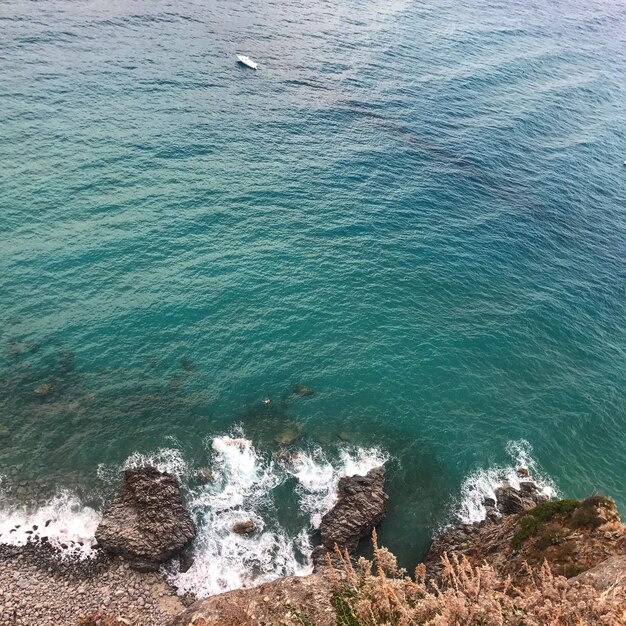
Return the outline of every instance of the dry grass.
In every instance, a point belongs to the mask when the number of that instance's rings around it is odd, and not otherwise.
[[[501,579],[488,564],[476,568],[465,559],[443,557],[444,573],[442,586],[426,580],[423,563],[416,570],[414,578],[408,577],[405,571],[398,568],[395,557],[383,547],[378,547],[376,533],[373,533],[374,562],[361,558],[354,567],[348,556],[336,550],[342,566],[335,570],[328,559],[328,568],[338,626],[561,626],[626,625],[626,600],[617,594],[616,587],[600,593],[588,586],[570,586],[564,577],[553,575],[547,563],[535,571],[527,569],[532,583],[523,590],[517,589],[509,578]]]

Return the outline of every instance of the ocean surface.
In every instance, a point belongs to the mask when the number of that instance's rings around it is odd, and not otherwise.
[[[434,532],[449,523],[481,518],[480,498],[523,463],[548,491],[575,497],[604,491],[626,512],[626,10],[623,0],[320,1],[2,1],[0,11],[0,542],[23,543],[27,527],[49,521],[50,539],[89,556],[92,532],[125,467],[150,462],[179,476],[199,528],[195,565],[186,574],[168,570],[179,589],[204,595],[306,570],[316,525],[331,505],[338,478],[387,462],[390,503],[380,538],[409,567],[422,557]],[[259,527],[253,539],[229,533],[233,521],[252,518]],[[248,54],[260,64],[257,73],[236,64],[236,53]]]

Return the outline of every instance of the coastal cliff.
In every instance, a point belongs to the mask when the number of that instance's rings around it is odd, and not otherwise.
[[[592,496],[585,500],[548,500],[531,480],[521,482],[520,490],[504,484],[496,492],[496,500],[486,501],[487,516],[485,520],[448,529],[435,539],[427,556],[410,579],[397,565],[392,554],[377,545],[374,533],[374,562],[361,559],[356,563],[335,549],[332,560],[327,556],[324,570],[307,577],[281,579],[256,588],[231,592],[196,602],[174,620],[173,626],[295,625],[300,624],[355,626],[378,623],[450,625],[455,624],[516,624],[527,626],[545,624],[626,624],[626,526],[620,520],[614,502],[603,496]]]
[[[375,529],[384,519],[387,503],[384,466],[361,475],[341,479],[334,507],[321,519],[321,545],[313,553],[315,572],[306,576],[294,576],[197,600],[178,596],[155,568],[165,558],[179,558],[194,534],[193,524],[183,507],[175,478],[149,468],[127,472],[119,494],[107,511],[96,534],[101,544],[97,559],[79,563],[55,561],[54,550],[40,538],[23,548],[3,549],[0,576],[0,624],[79,626],[263,626],[273,624],[288,626],[364,626],[377,623],[446,625],[451,624],[581,625],[626,623],[626,529],[611,498],[595,495],[583,500],[548,500],[527,475],[517,488],[503,483],[485,503],[486,518],[480,522],[448,528],[435,538],[428,554],[411,577],[398,567],[393,555],[377,544]],[[373,537],[374,557],[372,561],[350,557],[361,540]]]

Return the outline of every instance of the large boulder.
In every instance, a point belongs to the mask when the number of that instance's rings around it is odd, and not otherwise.
[[[616,595],[626,598],[626,555],[620,554],[612,556],[590,569],[568,580],[568,585],[575,588],[577,584],[588,584],[600,592],[604,593],[611,592]]]
[[[506,483],[497,488],[495,492],[498,512],[503,515],[510,515],[520,513],[525,510],[531,509],[539,503],[547,501],[548,497],[541,491],[537,484],[530,480],[519,483],[521,488],[517,489]]]
[[[159,565],[179,554],[195,537],[196,531],[193,521],[183,505],[178,481],[168,473],[161,472],[151,466],[126,470],[120,491],[109,507],[105,511],[95,534],[98,544],[109,553],[125,556],[136,569],[149,570],[158,569]]]
[[[370,535],[372,531],[385,518],[388,497],[384,490],[385,478],[385,469],[383,465],[369,471],[366,476],[358,476],[342,477],[338,483],[337,500],[335,506],[321,519],[320,533],[323,546],[331,552],[336,544],[340,549],[350,552],[355,550],[360,539]]]

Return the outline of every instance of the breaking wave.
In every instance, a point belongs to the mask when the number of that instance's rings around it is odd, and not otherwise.
[[[67,491],[61,491],[45,505],[34,510],[24,507],[4,507],[0,515],[0,543],[18,546],[24,545],[35,538],[42,539],[58,550],[61,556],[85,559],[92,555],[95,542],[94,534],[101,517],[97,511],[82,504],[76,496]]]
[[[259,454],[250,441],[242,436],[215,437],[210,443],[212,453],[211,482],[194,490],[188,503],[198,523],[198,536],[195,543],[195,561],[187,572],[177,571],[176,566],[169,571],[169,579],[182,593],[190,592],[200,597],[261,583],[283,576],[308,574],[312,571],[310,556],[312,549],[310,530],[319,525],[322,515],[332,507],[338,482],[341,476],[365,473],[387,459],[378,449],[342,449],[337,459],[330,459],[319,447],[310,452],[301,450],[271,458]],[[288,525],[281,525],[275,514],[274,489],[288,485],[289,479],[295,479],[293,507]],[[250,535],[242,536],[230,531],[235,523],[251,520],[256,530]]]
[[[478,469],[467,476],[462,485],[459,499],[454,505],[456,519],[455,522],[472,523],[485,519],[486,513],[484,501],[487,497],[497,501],[495,489],[505,482],[518,489],[522,480],[531,480],[539,487],[540,491],[550,498],[556,497],[557,491],[556,487],[550,478],[545,476],[532,455],[532,447],[526,440],[508,442],[506,451],[511,463],[495,466],[485,469]],[[518,468],[525,468],[529,474],[529,478],[521,478],[518,472]]]
[[[240,431],[206,440],[207,466],[199,467],[187,462],[179,448],[161,448],[150,454],[133,453],[120,466],[100,465],[97,472],[99,478],[111,491],[118,486],[121,470],[150,464],[179,478],[186,495],[187,506],[195,520],[198,532],[194,545],[193,565],[182,573],[177,562],[168,564],[164,573],[181,594],[190,593],[202,597],[264,582],[283,576],[311,573],[312,535],[326,512],[333,506],[338,482],[342,476],[364,474],[387,460],[387,455],[378,449],[346,446],[331,454],[320,448],[280,451],[273,454],[261,452]],[[94,534],[102,513],[83,505],[75,494],[61,490],[46,505],[33,510],[8,504],[5,498],[0,498],[0,543],[22,545],[33,539],[42,537],[60,551],[61,557],[88,558],[96,554]],[[241,535],[232,531],[233,524],[252,520],[255,529],[251,534]],[[0,496],[5,484],[0,480]]]

